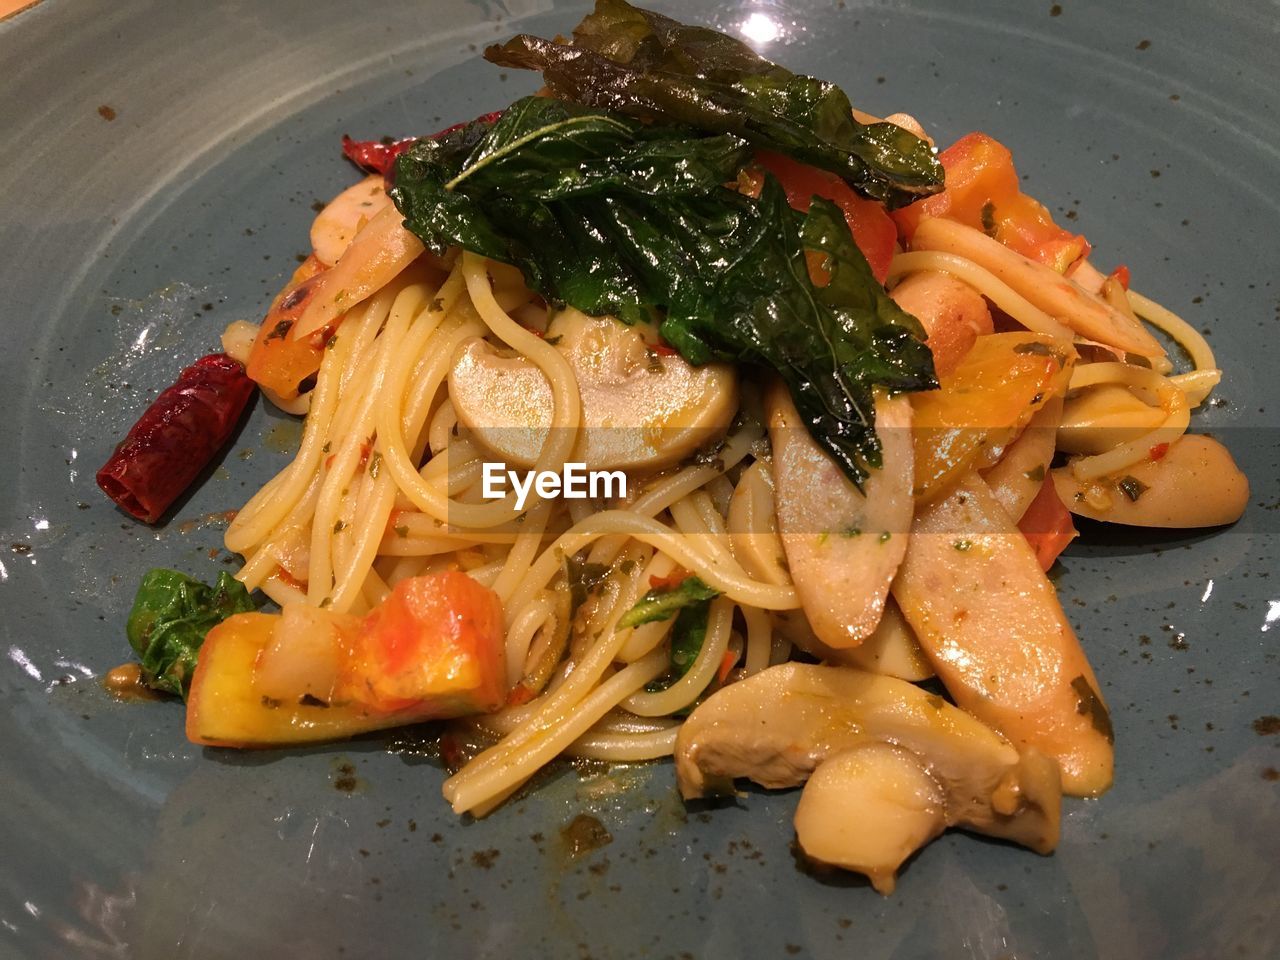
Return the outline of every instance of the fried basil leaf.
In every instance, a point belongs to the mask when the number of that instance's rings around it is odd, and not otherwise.
[[[667,620],[681,611],[704,601],[708,601],[720,595],[720,591],[708,585],[696,576],[688,576],[677,584],[660,586],[649,590],[618,622],[618,629],[639,626],[646,623]],[[699,649],[701,645],[700,638],[697,643]]]
[[[807,214],[791,209],[778,183],[766,173],[758,199],[728,188],[749,158],[750,146],[731,135],[704,136],[685,128],[652,125],[546,98],[529,97],[514,104],[495,124],[471,125],[435,141],[423,141],[398,158],[393,198],[411,230],[437,252],[455,245],[520,268],[530,286],[554,304],[567,303],[590,315],[613,315],[626,322],[662,318],[661,333],[691,364],[720,360],[764,365],[782,376],[811,432],[856,484],[881,460],[873,415],[873,389],[914,390],[935,386],[932,361],[917,321],[899,309],[875,280],[838,207],[816,198]],[[821,254],[829,280],[819,288],[811,281],[806,252]]]
[[[858,124],[846,94],[834,84],[797,74],[759,56],[740,40],[705,27],[687,25],[620,0],[597,0],[595,10],[576,27],[572,46],[522,34],[485,50],[486,58],[499,65],[540,71],[549,90],[558,97],[651,122],[685,125],[708,133],[737,135],[757,147],[771,149],[840,175],[862,194],[896,208],[943,189],[943,170],[927,143],[892,123]]]

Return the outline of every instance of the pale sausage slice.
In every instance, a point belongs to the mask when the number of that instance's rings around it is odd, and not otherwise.
[[[766,395],[773,460],[777,521],[790,573],[807,619],[819,639],[833,649],[858,646],[873,633],[880,621],[889,586],[905,553],[913,509],[912,476],[911,406],[905,397],[876,399],[876,422],[883,453],[883,467],[872,470],[862,494],[808,433],[785,387],[776,383]]]
[[[1090,665],[1035,554],[986,484],[972,473],[949,494],[923,508],[916,516],[906,557],[893,588],[894,596],[938,675],[957,704],[1003,733],[1020,749],[1033,748],[1059,761],[1065,793],[1095,796],[1111,786],[1113,771],[1113,736],[1110,718]]]

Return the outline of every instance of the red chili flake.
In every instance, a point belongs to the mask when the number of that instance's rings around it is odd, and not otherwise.
[[[677,350],[665,342],[661,340],[652,345],[652,348],[657,355],[667,357],[677,355]]]
[[[1154,462],[1162,459],[1167,453],[1170,445],[1166,441],[1152,446],[1149,451],[1149,459]]]
[[[1131,272],[1127,265],[1122,264],[1115,268],[1111,276],[1117,280],[1126,291],[1130,288],[1131,276]]]
[[[282,566],[278,566],[275,572],[275,576],[283,583],[296,589],[305,590],[307,586],[306,581],[299,580],[293,576]]]
[[[455,772],[463,766],[467,759],[463,745],[456,736],[450,733],[445,733],[440,737],[439,745],[441,760],[450,772]]]
[[[95,477],[100,488],[127,513],[147,523],[155,523],[189,486],[230,438],[256,388],[239,362],[224,354],[211,354],[184,369],[174,384],[162,392],[140,417]]]
[[[506,700],[506,706],[510,707],[521,706],[531,701],[536,695],[532,689],[522,683],[517,683],[510,692]]]
[[[668,590],[677,588],[690,576],[690,572],[680,569],[667,576],[660,576],[650,575],[649,582],[651,589],[660,590]]]
[[[723,685],[730,672],[736,663],[738,658],[734,652],[730,651],[726,651],[718,668],[717,667],[716,679],[719,684]]]

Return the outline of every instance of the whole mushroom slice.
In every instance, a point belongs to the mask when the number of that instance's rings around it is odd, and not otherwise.
[[[644,329],[606,317],[591,317],[568,307],[553,315],[545,336],[564,355],[577,380],[582,403],[582,428],[574,456],[590,469],[652,469],[674,464],[721,435],[730,425],[738,406],[737,374],[731,365],[715,363],[694,367],[677,355],[662,355],[645,340]],[[552,392],[543,372],[523,357],[505,354],[485,339],[475,338],[460,344],[449,377],[449,394],[459,420],[485,448],[513,465],[532,466],[543,446],[552,416]]]
[[[886,895],[894,891],[897,870],[912,854],[942,833],[946,826],[946,793],[918,756],[905,749],[886,742],[872,742],[832,756],[819,764],[804,787],[794,818],[797,841],[810,861],[866,874],[877,891]]]
[[[765,394],[770,433],[777,521],[792,579],[807,618],[819,640],[833,648],[855,647],[870,637],[880,621],[889,587],[904,556],[913,511],[911,407],[907,398],[878,396],[875,405],[875,422],[882,449],[883,465],[871,472],[861,493],[811,437],[783,385],[775,382]]]
[[[796,825],[801,847],[820,861],[867,873],[881,890],[891,889],[895,869],[910,853],[952,825],[1021,843],[1042,854],[1052,851],[1059,837],[1061,791],[1056,763],[1033,750],[1021,754],[1007,740],[964,711],[907,682],[846,667],[789,663],[775,666],[721,689],[695,708],[677,736],[675,759],[679,787],[685,799],[732,792],[734,778],[746,777],[767,788],[793,787],[813,776],[797,810]]]
[[[1089,662],[1035,553],[983,480],[972,472],[946,495],[922,508],[916,515],[907,554],[893,586],[893,594],[944,686],[959,705],[1000,732],[1021,749],[1035,749],[1058,761],[1064,791],[1072,795],[1098,795],[1111,785],[1113,773],[1113,735],[1110,717]]]

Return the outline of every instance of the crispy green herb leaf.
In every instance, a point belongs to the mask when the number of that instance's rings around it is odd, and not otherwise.
[[[597,0],[595,10],[575,29],[572,47],[524,34],[485,50],[486,59],[503,66],[541,71],[548,88],[558,97],[649,121],[683,124],[709,133],[731,133],[759,147],[768,148],[841,175],[860,193],[896,207],[943,189],[943,170],[927,143],[895,125],[882,122],[865,125],[854,120],[849,98],[835,85],[792,72],[757,55],[749,46],[730,36],[705,27],[687,25],[618,0]]]
[[[670,646],[672,669],[677,678],[684,676],[693,665],[701,651],[705,638],[708,624],[710,604],[710,600],[701,600],[681,609],[672,628],[670,640]]]
[[[685,675],[697,659],[705,640],[709,616],[710,600],[699,600],[680,610],[672,627],[669,640],[671,667],[664,675],[646,685],[647,692],[658,692],[668,688]]]
[[[244,586],[227,572],[221,572],[212,587],[176,571],[158,568],[145,574],[139,586],[126,626],[126,632],[131,646],[140,659],[144,682],[153,689],[186,697],[200,648],[208,631],[231,615],[254,611],[256,606]]]
[[[618,622],[618,629],[638,626],[646,623],[667,620],[684,609],[719,596],[720,592],[695,576],[689,576],[676,585],[656,587],[648,591]]]
[[[520,268],[529,284],[553,303],[567,303],[591,315],[613,315],[630,323],[666,310],[661,333],[691,364],[720,360],[762,364],[782,375],[809,430],[856,484],[880,461],[873,411],[873,387],[902,391],[932,388],[936,382],[918,322],[898,308],[874,279],[837,206],[817,198],[806,215],[792,209],[774,178],[766,176],[758,200],[726,188],[750,155],[746,142],[728,135],[700,136],[681,128],[655,126],[545,98],[527,98],[514,104],[496,124],[473,124],[435,141],[423,141],[399,158],[392,196],[411,231],[438,252],[454,244]],[[810,280],[805,251],[823,254],[831,280],[819,289]]]

